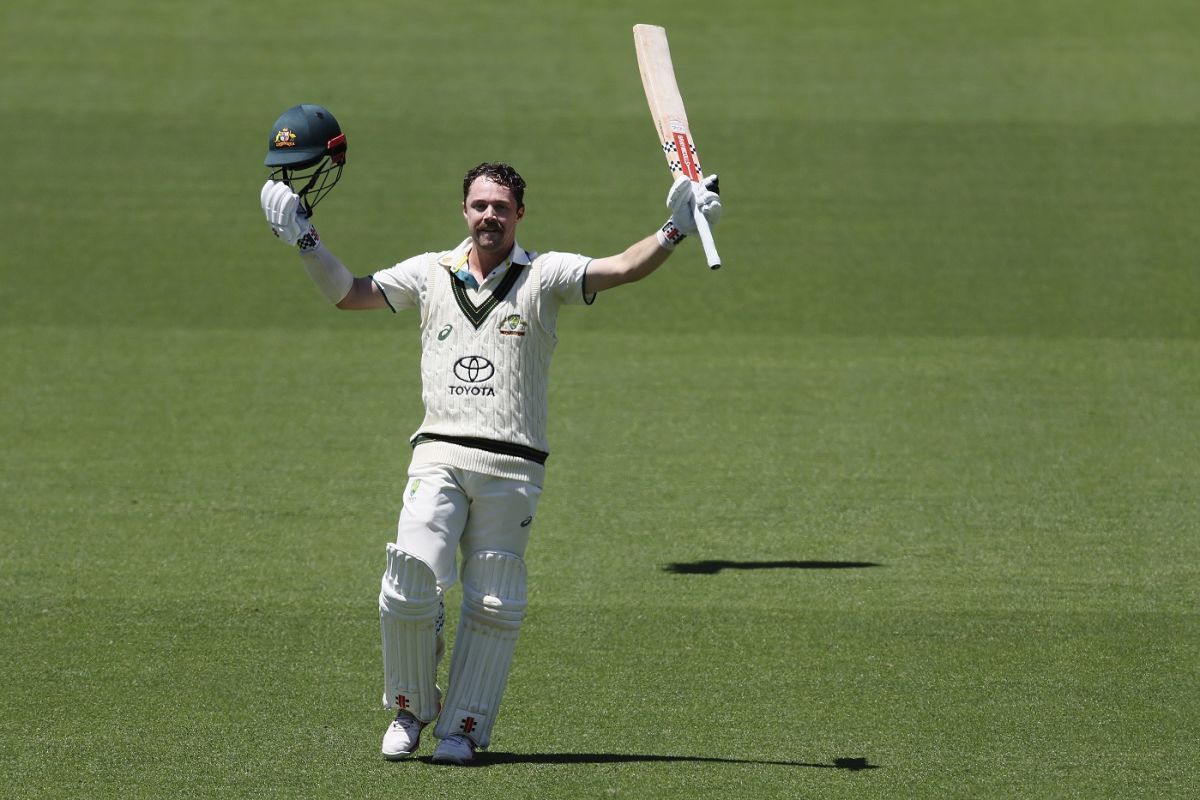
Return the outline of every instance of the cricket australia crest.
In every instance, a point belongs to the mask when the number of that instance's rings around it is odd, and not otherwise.
[[[518,314],[511,314],[503,319],[500,324],[498,329],[500,334],[506,336],[525,336],[528,328],[528,323]]]

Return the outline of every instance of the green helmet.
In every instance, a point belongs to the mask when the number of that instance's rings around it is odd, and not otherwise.
[[[289,185],[299,196],[305,212],[310,215],[315,206],[338,182],[346,160],[347,142],[336,119],[328,110],[319,105],[303,104],[288,109],[276,120],[271,131],[265,165],[272,168],[271,178]]]

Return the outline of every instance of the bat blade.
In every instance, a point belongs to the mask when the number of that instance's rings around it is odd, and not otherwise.
[[[694,143],[682,97],[676,79],[665,28],[656,25],[638,24],[633,27],[635,46],[641,77],[648,104],[669,169],[676,179],[682,176],[694,181],[702,181],[703,174],[697,149]],[[717,269],[722,265],[707,220],[697,208],[695,220],[710,269]]]

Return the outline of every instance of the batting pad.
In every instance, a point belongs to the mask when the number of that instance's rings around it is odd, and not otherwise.
[[[434,573],[428,565],[393,544],[387,544],[387,567],[383,577],[379,602],[385,685],[383,700],[385,707],[406,710],[423,722],[430,722],[438,713],[436,678],[436,623],[441,606]]]
[[[526,567],[522,559],[510,553],[485,551],[473,555],[463,566],[462,580],[464,597],[450,668],[448,690],[443,711],[435,729],[435,736],[442,739],[455,734],[466,734],[481,748],[487,747],[505,686],[527,604]]]

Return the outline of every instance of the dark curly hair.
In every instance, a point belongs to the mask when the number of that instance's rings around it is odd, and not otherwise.
[[[513,193],[519,208],[523,206],[523,198],[526,185],[524,180],[514,168],[504,163],[484,162],[470,169],[466,174],[463,181],[463,199],[465,203],[471,184],[479,177],[485,177],[499,185],[510,189]]]

